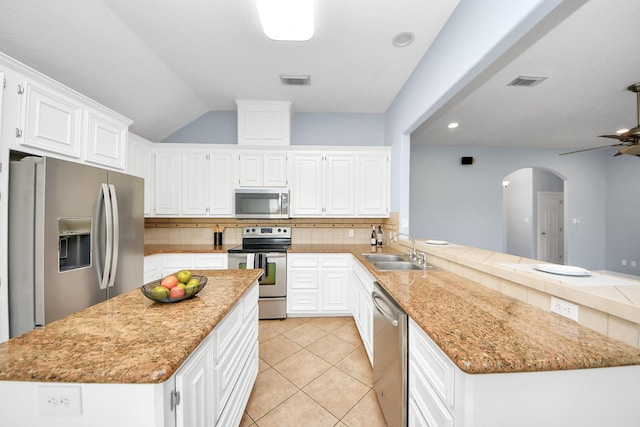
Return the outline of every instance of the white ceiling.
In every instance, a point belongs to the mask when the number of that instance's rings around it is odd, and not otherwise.
[[[612,144],[618,141],[597,137],[603,134],[611,134],[622,128],[637,126],[636,95],[626,90],[629,85],[640,81],[640,0],[590,0],[556,26],[553,14],[476,81],[430,118],[411,135],[411,144],[522,147],[587,148]],[[545,81],[534,87],[507,87],[507,83],[520,75],[549,77]],[[455,130],[447,129],[447,124],[455,121],[461,125]]]
[[[151,140],[158,141],[210,110],[236,110],[235,99],[291,100],[298,112],[341,112],[384,113],[460,0],[385,0],[371,1],[317,0],[316,35],[308,42],[273,42],[262,34],[253,0],[190,0],[186,2],[170,0],[3,0],[0,10],[0,51],[5,53],[134,120],[132,131]],[[279,74],[311,74],[311,87],[282,87],[279,80]],[[392,46],[392,36],[403,31],[413,31],[416,40],[410,46],[400,49]]]

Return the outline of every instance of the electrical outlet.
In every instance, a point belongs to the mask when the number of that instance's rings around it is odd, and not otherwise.
[[[38,389],[39,415],[82,415],[81,386],[40,386]]]
[[[556,313],[573,320],[577,322],[578,320],[579,306],[575,304],[552,296],[551,299],[551,306],[550,308],[552,312]]]
[[[627,264],[627,260],[626,259],[622,259],[621,261],[621,265],[624,266],[628,265]]]
[[[637,264],[635,260],[631,260],[633,261],[630,261],[630,266],[632,267],[636,267]]]
[[[348,237],[354,237],[354,229],[349,229],[348,232]]]

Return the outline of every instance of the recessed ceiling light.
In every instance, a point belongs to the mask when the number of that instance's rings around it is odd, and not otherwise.
[[[255,0],[259,15],[265,35],[272,40],[281,41],[306,41],[312,38],[314,34],[314,21],[313,0]]]
[[[392,44],[396,47],[405,47],[411,44],[414,39],[414,34],[410,32],[401,32],[393,37],[392,42]]]
[[[450,123],[449,123],[447,127],[450,129],[454,129],[458,127],[459,125],[460,124],[456,122],[452,122]]]

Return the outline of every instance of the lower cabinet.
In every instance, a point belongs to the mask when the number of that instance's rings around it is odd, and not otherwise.
[[[372,275],[354,258],[352,272],[351,303],[353,316],[371,364],[373,365],[373,305],[371,295],[374,279]]]
[[[243,299],[239,301],[194,352],[175,375],[175,390],[173,400],[177,401],[176,407],[176,427],[220,426],[233,426],[239,424],[258,371],[258,285],[254,284]]]
[[[299,316],[350,315],[351,311],[349,301],[351,254],[287,254],[287,314],[294,317]]]
[[[204,270],[209,270],[226,269],[228,265],[227,253],[208,253],[204,254],[192,253],[181,253],[179,254],[157,254],[144,257],[144,283],[148,283],[152,281],[157,280],[183,269]]]

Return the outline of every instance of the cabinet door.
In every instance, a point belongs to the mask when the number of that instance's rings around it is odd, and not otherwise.
[[[291,206],[291,217],[317,217],[323,215],[323,202],[322,198],[323,184],[323,163],[322,154],[294,154],[292,157],[293,166],[292,167]]]
[[[287,187],[287,155],[284,153],[268,153],[264,155],[264,168],[263,185],[267,187]]]
[[[154,195],[153,156],[152,149],[143,142],[137,140],[135,136],[128,140],[128,150],[127,173],[140,177],[144,179],[144,215],[152,215],[154,207],[153,205]]]
[[[389,213],[389,169],[388,154],[383,154],[372,153],[370,154],[359,154],[358,157],[356,190],[357,194],[356,212],[358,216],[374,217],[387,217]]]
[[[214,416],[213,375],[213,359],[211,345],[209,340],[205,340],[179,370],[176,375],[176,390],[181,398],[176,408],[176,426],[181,427],[203,427],[213,425]]]
[[[245,152],[239,154],[240,169],[239,182],[239,186],[254,187],[259,187],[263,186],[264,178],[264,155],[261,153],[243,153]]]
[[[183,215],[205,215],[209,213],[210,178],[209,153],[203,152],[183,152],[182,157],[182,209],[181,211]]]
[[[355,213],[355,155],[351,154],[327,154],[325,162],[325,213],[329,216],[353,216]]]
[[[324,270],[321,272],[320,295],[320,308],[321,312],[334,313],[338,312],[343,313],[349,313],[349,270]]]
[[[231,152],[224,152],[220,153],[211,153],[210,168],[211,183],[210,184],[211,193],[210,198],[210,209],[209,213],[214,216],[231,216],[234,214],[233,205],[234,201],[233,199],[234,177],[233,156]]]
[[[154,214],[165,214],[178,215],[180,214],[182,179],[182,165],[181,158],[176,152],[166,151],[159,151],[155,153],[155,205]]]
[[[56,91],[37,86],[29,82],[21,84],[22,95],[21,122],[19,144],[40,149],[76,158],[80,158],[81,140],[82,110],[80,104],[71,98],[67,97]]]
[[[120,169],[124,169],[126,162],[126,148],[128,129],[128,125],[113,119],[96,111],[88,111],[86,119],[87,129],[87,161],[102,165]]]

